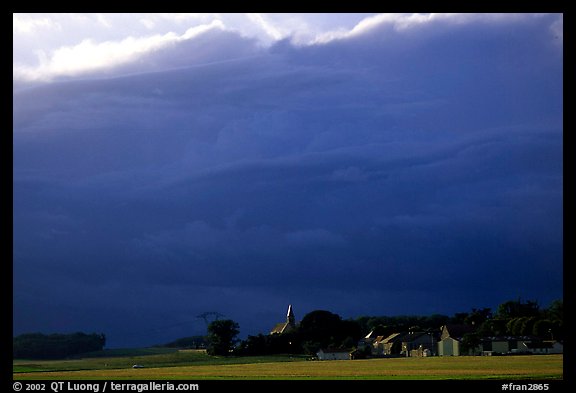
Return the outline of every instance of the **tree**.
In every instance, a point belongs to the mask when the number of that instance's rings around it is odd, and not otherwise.
[[[472,310],[465,319],[464,321],[466,324],[474,326],[476,328],[480,327],[483,323],[492,317],[491,308],[484,308],[480,309],[472,308]]]
[[[473,355],[476,350],[481,344],[481,339],[479,335],[475,333],[468,333],[463,336],[461,345],[462,347],[463,352],[468,353],[472,352]]]
[[[433,314],[429,316],[428,316],[422,324],[426,329],[437,329],[442,326],[447,324],[449,320],[449,317],[445,315],[439,314]]]
[[[513,318],[509,320],[506,326],[507,328],[507,333],[513,336],[519,336],[523,334],[523,330],[522,330],[526,320],[529,318],[527,317],[516,317],[518,318]]]
[[[354,337],[348,336],[342,342],[340,346],[343,349],[353,349],[356,345],[358,341],[353,338]]]
[[[544,312],[545,317],[552,322],[552,326],[550,328],[550,338],[558,340],[562,340],[564,337],[564,326],[563,321],[564,317],[563,304],[563,299],[553,301],[550,305]]]
[[[215,320],[208,325],[208,348],[207,350],[208,354],[213,355],[228,356],[233,349],[234,345],[237,341],[236,337],[239,333],[239,325],[232,320]]]
[[[519,335],[525,336],[532,335],[533,331],[533,327],[536,322],[541,319],[534,317],[526,317],[523,321],[520,330]]]
[[[528,301],[524,303],[519,299],[515,301],[508,301],[499,305],[497,313],[497,317],[501,319],[508,319],[524,317],[538,317],[540,313],[539,306],[536,301]]]
[[[303,342],[302,346],[304,353],[315,356],[318,350],[322,347],[321,343],[310,340],[308,341]]]
[[[550,305],[545,311],[546,318],[553,321],[563,321],[564,314],[563,309],[563,300],[554,300]]]
[[[341,323],[341,318],[339,315],[323,310],[317,310],[306,314],[300,323],[300,329],[303,331],[307,331],[322,330],[331,329],[335,325]]]
[[[270,336],[266,336],[259,334],[256,336],[249,335],[246,340],[241,341],[237,347],[236,352],[241,356],[267,355],[271,353],[269,349],[269,345],[268,341]]]
[[[320,348],[333,347],[340,347],[351,342],[357,343],[362,334],[361,325],[355,320],[342,320],[339,315],[323,310],[316,310],[306,314],[300,323],[297,333],[299,340],[302,344],[302,348],[305,352],[310,353]]]
[[[459,313],[455,313],[453,317],[451,318],[450,322],[454,324],[465,324],[466,319],[469,317],[469,314],[465,312],[461,312]]]
[[[535,322],[532,329],[532,335],[545,339],[552,339],[554,330],[556,327],[552,321],[544,319],[542,319]]]

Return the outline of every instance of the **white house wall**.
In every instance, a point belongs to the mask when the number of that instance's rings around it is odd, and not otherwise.
[[[438,356],[460,356],[459,349],[459,342],[452,338],[448,337],[448,338],[443,339],[438,342]]]

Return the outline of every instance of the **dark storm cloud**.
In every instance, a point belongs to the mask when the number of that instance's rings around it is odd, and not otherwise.
[[[14,286],[16,331],[102,328],[114,337],[112,344],[120,346],[131,328],[145,322],[152,330],[128,345],[167,340],[204,327],[192,316],[213,309],[239,320],[244,334],[263,332],[280,317],[287,302],[297,303],[302,313],[318,308],[330,309],[346,316],[467,311],[470,307],[495,307],[498,303],[521,295],[547,302],[562,295],[562,54],[553,44],[549,27],[555,16],[501,23],[479,22],[457,25],[434,24],[404,32],[382,25],[355,36],[301,48],[282,41],[268,51],[230,32],[214,31],[203,38],[214,45],[205,53],[218,62],[187,67],[186,47],[203,48],[207,41],[190,42],[148,55],[141,63],[123,66],[121,72],[142,72],[131,76],[54,83],[14,93]],[[217,58],[218,49],[235,47],[234,60]],[[160,321],[186,326],[162,334]]]

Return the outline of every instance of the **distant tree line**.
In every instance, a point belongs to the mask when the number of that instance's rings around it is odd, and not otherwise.
[[[563,300],[554,300],[548,308],[541,309],[536,301],[529,300],[525,302],[519,299],[507,301],[500,305],[494,314],[490,308],[473,309],[469,312],[456,313],[450,317],[445,315],[417,316],[371,317],[365,316],[355,319],[361,325],[363,333],[373,331],[377,335],[385,336],[400,331],[408,331],[412,330],[429,331],[437,329],[442,325],[451,324],[466,325],[472,327],[475,334],[483,337],[496,336],[533,336],[545,339],[563,340],[564,336],[563,313]]]
[[[71,334],[51,334],[47,335],[40,333],[23,334],[13,338],[13,358],[36,359],[57,359],[79,354],[102,350],[106,342],[105,334],[87,334],[78,332]]]
[[[180,338],[168,343],[155,345],[152,347],[159,348],[192,349],[206,349],[207,353],[214,356],[227,356],[233,353],[235,345],[238,341],[236,337],[239,333],[239,327],[237,323],[231,320],[215,320],[208,324],[207,335],[198,335]],[[207,314],[214,314],[212,313],[204,313]]]
[[[387,336],[396,332],[407,331],[428,331],[436,329],[447,324],[458,324],[461,318],[458,313],[452,317],[446,315],[436,314],[428,316],[405,315],[395,316],[362,316],[354,319],[360,326],[363,333],[367,334],[371,332],[378,336]]]
[[[523,302],[519,299],[514,301],[507,301],[499,306],[497,311],[493,316],[490,312],[486,317],[481,318],[474,326],[477,326],[476,333],[482,336],[499,336],[503,335],[520,336],[535,336],[544,339],[564,340],[563,305],[563,300],[556,300],[550,304],[549,308],[541,309],[536,301],[529,301]],[[473,312],[467,317],[470,319]]]
[[[197,335],[196,336],[184,337],[165,344],[157,345],[155,347],[175,348],[182,349],[205,349],[207,345],[206,336]]]

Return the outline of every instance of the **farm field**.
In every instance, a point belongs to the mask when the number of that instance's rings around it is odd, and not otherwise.
[[[236,379],[250,380],[273,379],[318,379],[322,380],[347,379],[384,379],[401,380],[422,379],[426,380],[449,379],[563,379],[563,355],[536,355],[488,357],[445,357],[377,359],[338,361],[306,361],[302,358],[286,356],[243,357],[237,358],[213,358],[197,351],[172,351],[167,353],[138,356],[96,357],[65,361],[27,361],[13,360],[13,379],[49,379],[68,380],[79,379],[94,380],[103,379],[122,380],[126,379],[143,380],[182,379],[192,380],[213,379],[231,380]],[[133,369],[131,364],[143,364],[145,368]]]
[[[289,355],[242,357],[227,357],[210,356],[203,350],[182,350],[163,348],[143,348],[141,349],[119,349],[105,350],[87,354],[82,357],[63,360],[27,360],[17,359],[13,360],[13,373],[33,373],[37,375],[42,372],[78,371],[99,370],[104,372],[119,369],[131,369],[134,364],[144,365],[148,369],[182,366],[223,365],[253,363],[261,363],[297,361],[304,361],[307,356]]]

